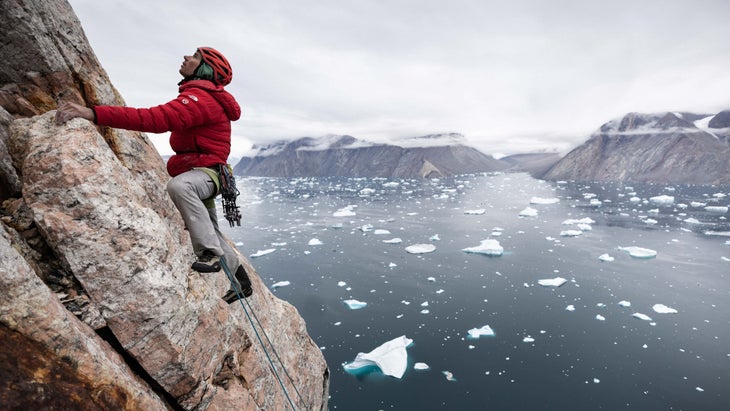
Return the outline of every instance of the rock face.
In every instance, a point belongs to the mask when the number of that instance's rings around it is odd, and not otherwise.
[[[372,143],[356,139],[350,136],[336,136],[317,139],[308,137],[289,142],[282,142],[259,148],[256,155],[243,158],[234,168],[235,174],[245,176],[296,177],[340,176],[361,177],[433,178],[460,174],[504,170],[507,165],[470,147],[458,143],[450,145],[431,145],[434,136],[427,136],[412,143],[426,146],[403,147],[394,145]]]
[[[730,184],[730,122],[726,111],[715,115],[701,115],[686,113],[641,114],[632,112],[622,118],[606,123],[583,144],[569,153],[540,177],[552,180],[605,180],[668,183]]]
[[[526,172],[534,176],[538,176],[542,175],[559,161],[561,157],[558,153],[526,153],[524,154],[516,154],[500,158],[500,161],[509,164],[510,168],[506,171],[515,172]]]
[[[290,404],[241,305],[227,305],[219,298],[229,286],[224,273],[202,275],[189,269],[194,257],[183,222],[163,189],[168,178],[163,162],[144,134],[99,128],[79,118],[59,127],[52,122],[57,102],[68,99],[85,104],[123,104],[97,61],[70,6],[64,1],[27,2],[4,1],[0,21],[10,40],[0,45],[0,55],[9,63],[0,67],[0,202],[0,285],[4,289],[0,296],[0,404],[11,409],[122,409],[127,410],[204,409],[284,409]],[[328,367],[295,308],[271,295],[248,261],[240,257],[253,282],[254,295],[246,300],[258,318],[257,331],[265,330],[287,372],[285,377],[280,363],[273,357],[284,386],[297,409],[327,409]]]

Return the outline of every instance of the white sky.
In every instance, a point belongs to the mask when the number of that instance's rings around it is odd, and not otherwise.
[[[190,54],[199,46],[211,46],[223,52],[234,67],[234,80],[227,88],[243,106],[243,118],[234,124],[232,156],[240,156],[254,143],[264,144],[275,140],[343,133],[376,142],[436,133],[457,132],[465,135],[468,143],[490,154],[556,150],[564,152],[579,144],[604,123],[629,112],[686,111],[711,114],[730,107],[730,1],[724,0],[551,0],[513,1],[469,0],[323,0],[196,0],[70,0],[103,67],[129,106],[150,107],[175,98],[182,55]],[[162,154],[170,153],[166,136],[149,135]]]

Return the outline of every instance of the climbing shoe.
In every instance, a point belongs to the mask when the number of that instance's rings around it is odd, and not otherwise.
[[[221,270],[220,257],[215,255],[210,250],[205,250],[191,266],[192,269],[198,272],[203,273],[208,273],[217,272]]]
[[[236,301],[241,297],[246,298],[252,295],[253,291],[251,282],[242,264],[239,266],[234,276],[241,286],[242,291],[238,293],[234,290],[229,290],[222,298],[229,304],[230,304]]]

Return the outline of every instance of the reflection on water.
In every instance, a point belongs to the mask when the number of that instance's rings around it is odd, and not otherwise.
[[[251,178],[239,180],[244,226],[225,230],[247,257],[267,248],[277,250],[251,260],[268,286],[283,280],[291,283],[273,291],[298,309],[331,368],[330,408],[348,410],[407,409],[718,409],[730,400],[726,388],[730,382],[730,278],[730,214],[721,210],[730,203],[730,187],[638,185],[595,183],[545,183],[521,174],[497,174],[430,180],[316,178],[296,179]],[[415,341],[408,349],[409,368],[400,380],[374,372],[356,377],[343,371],[342,364],[402,334]],[[478,246],[483,239],[496,239],[505,251],[500,257],[466,253],[462,249]],[[656,258],[636,259],[618,247],[639,247],[656,251]],[[417,244],[433,244],[437,250],[426,254],[408,254],[404,248]],[[487,325],[496,333],[493,337],[467,338],[469,330]],[[559,277],[568,281],[560,287],[542,287],[537,281]],[[342,302],[351,298],[368,304],[354,311]],[[656,303],[677,309],[676,315],[654,311]],[[537,211],[533,217],[519,217],[528,206]],[[415,362],[428,364],[429,370],[413,370]],[[598,260],[606,254],[612,261]]]

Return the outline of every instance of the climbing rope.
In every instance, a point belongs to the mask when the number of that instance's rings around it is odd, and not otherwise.
[[[279,355],[261,323],[255,313],[249,301],[242,295],[242,291],[235,285],[234,276],[232,275],[224,258],[222,256],[220,261],[226,275],[231,283],[231,287],[236,293],[240,303],[265,354],[273,372],[287,399],[293,411],[297,410],[279,374],[266,346],[263,341],[257,329],[251,316],[252,315],[261,330],[276,358],[302,404],[307,405],[292,379]],[[308,405],[306,408],[309,409]]]

